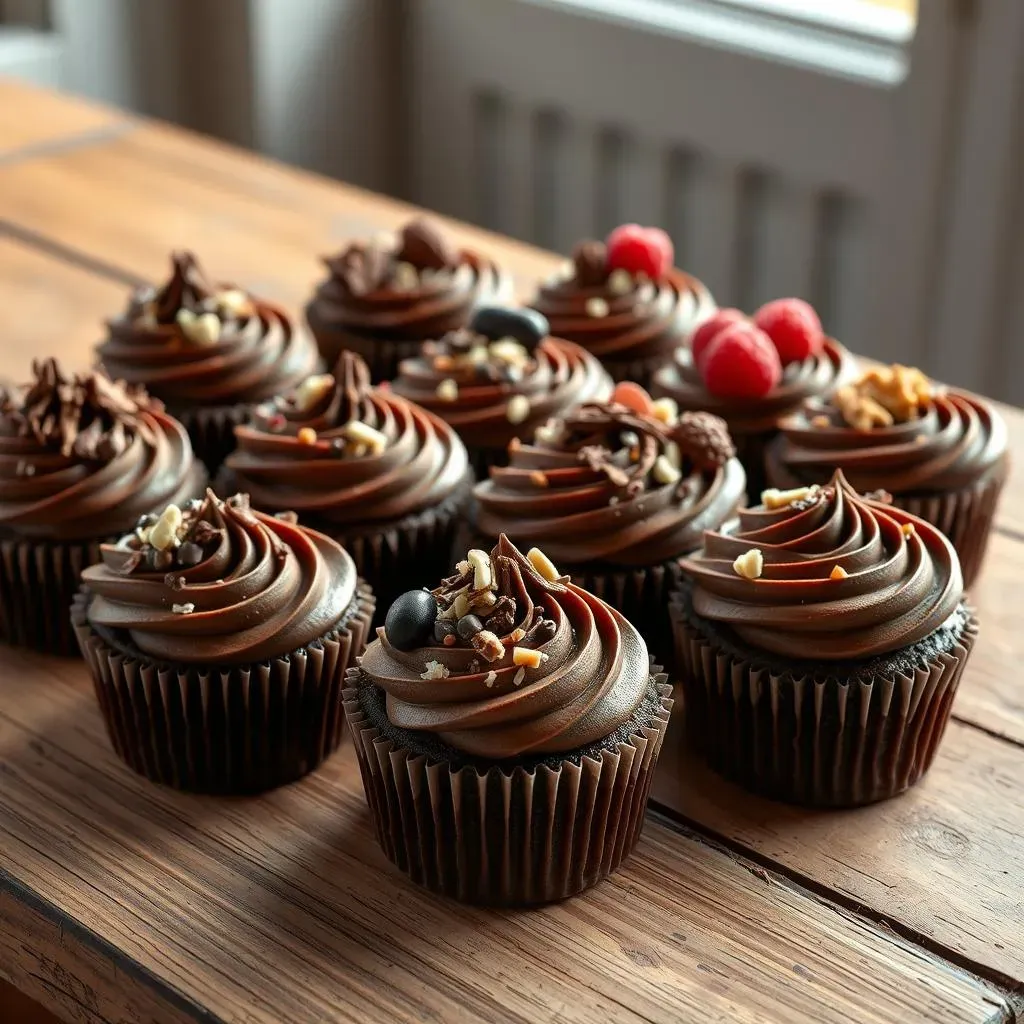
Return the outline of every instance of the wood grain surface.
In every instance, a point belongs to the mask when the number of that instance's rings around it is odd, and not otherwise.
[[[161,1020],[198,1020],[197,1005],[219,1019],[279,1024],[310,1020],[660,1022],[699,1020],[820,1022],[988,1021],[1008,1011],[997,992],[865,921],[855,918],[698,839],[652,822],[627,870],[581,898],[537,911],[492,913],[444,902],[410,885],[386,863],[372,835],[351,747],[306,781],[258,799],[224,800],[190,797],[150,785],[121,766],[110,751],[83,666],[12,653],[0,666],[0,814],[5,828],[6,870],[104,943],[117,948],[116,973],[83,968],[81,962],[102,954],[94,940],[67,928],[54,951],[46,907],[28,907],[35,920],[0,929],[0,959],[19,988],[68,1014],[72,1003],[93,1007],[98,1018],[146,1022],[142,1008],[156,978],[174,993]],[[25,915],[18,892],[0,878],[2,915]]]
[[[4,650],[0,656],[0,974],[67,1020],[80,1021],[520,1021],[1011,1021],[1024,993],[1024,693],[1016,680],[1021,651],[1015,601],[1024,564],[1024,526],[1015,474],[975,601],[984,625],[946,740],[930,776],[906,797],[859,811],[815,815],[756,799],[718,779],[691,758],[676,720],[657,782],[657,798],[683,828],[652,818],[636,857],[624,873],[581,899],[530,913],[486,913],[439,901],[409,885],[385,863],[373,840],[350,750],[312,778],[259,800],[202,800],[156,788],[131,775],[111,754],[81,665]],[[218,277],[232,278],[296,309],[319,277],[318,257],[354,236],[396,226],[410,209],[159,125],[120,127],[107,138],[87,136],[96,125],[43,93],[38,102],[64,111],[9,159],[4,111],[12,92],[0,86],[0,377],[21,377],[32,355],[57,354],[75,366],[87,365],[104,317],[122,308],[131,281],[160,279],[171,247],[191,246]],[[471,228],[454,227],[464,241],[488,248],[514,271],[524,294],[558,259]],[[1015,451],[1024,453],[1024,415],[1006,412]]]

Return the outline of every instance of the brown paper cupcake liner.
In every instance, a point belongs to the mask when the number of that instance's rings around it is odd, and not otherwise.
[[[261,663],[222,667],[162,663],[117,648],[89,624],[87,610],[91,596],[84,589],[75,597],[71,616],[82,653],[91,671],[98,701],[114,750],[132,769],[153,781],[184,790],[229,794],[258,793],[295,780],[315,769],[337,748],[344,732],[341,698],[346,670],[364,649],[374,608],[373,592],[360,580],[348,619],[325,636],[297,651]]]
[[[773,669],[750,657],[743,657],[703,633],[680,596],[670,606],[688,735],[716,771],[754,792],[775,799],[816,807],[860,806],[897,795],[913,785],[930,767],[944,732],[962,673],[978,632],[977,620],[969,607],[961,635],[949,651],[936,654],[912,670],[845,680]]]
[[[980,572],[986,551],[999,497],[1006,481],[1008,465],[1004,462],[997,472],[973,486],[957,491],[927,495],[893,495],[893,504],[933,524],[949,538],[959,554],[965,587],[971,587]]]
[[[3,641],[13,645],[70,657],[79,657],[79,649],[69,612],[83,569],[100,560],[100,544],[117,541],[115,536],[93,541],[62,542],[0,537],[0,627]]]
[[[660,705],[648,724],[594,756],[588,754],[530,768],[495,765],[482,773],[475,767],[436,762],[383,735],[366,717],[355,684],[362,674],[357,670],[349,672],[350,687],[342,696],[378,841],[387,857],[417,884],[464,902],[497,906],[529,906],[574,896],[614,872],[634,848],[641,832],[654,769],[668,724],[672,701],[663,675],[654,676]]]
[[[369,366],[372,383],[377,384],[383,381],[391,381],[397,376],[398,366],[401,360],[418,356],[424,339],[402,340],[391,340],[362,335],[325,326],[307,306],[306,315],[307,323],[313,335],[322,358],[328,369],[333,367],[343,351],[351,351],[360,355]]]

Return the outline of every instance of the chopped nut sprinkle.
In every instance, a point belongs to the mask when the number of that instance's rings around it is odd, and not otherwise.
[[[335,380],[331,374],[317,374],[309,377],[295,390],[294,401],[296,409],[304,412],[311,409],[329,393],[334,386]]]
[[[493,687],[497,679],[497,675],[495,671],[491,670],[490,669],[484,678],[484,683],[486,687],[491,688]]]
[[[426,663],[424,671],[420,674],[420,678],[426,680],[432,680],[446,678],[450,675],[449,669],[436,660],[431,660]]]
[[[514,644],[522,640],[526,635],[526,631],[521,628],[515,628],[510,634],[508,639]]]
[[[753,580],[757,579],[762,575],[763,567],[763,556],[760,550],[756,548],[752,548],[742,555],[736,558],[733,564],[734,571],[739,575],[747,579]]]
[[[513,684],[518,687],[525,680],[526,669],[522,667],[518,669],[513,678]]]
[[[678,422],[679,414],[678,405],[676,401],[670,397],[663,397],[652,402],[652,413],[655,419],[669,426],[673,426]]]
[[[385,434],[357,420],[353,420],[345,424],[341,433],[349,440],[366,447],[375,455],[381,454],[387,448],[387,438]]]
[[[831,421],[828,416],[822,415],[817,415],[812,418],[810,422],[812,426],[823,429],[831,426]]]
[[[190,614],[194,612],[195,608],[195,604],[191,602],[179,604],[176,603],[172,604],[172,614]]]
[[[221,331],[221,321],[215,313],[209,312],[198,315],[187,309],[182,309],[177,313],[176,320],[184,335],[190,340],[199,345],[213,345],[219,340]]]
[[[820,487],[815,485],[785,490],[771,488],[764,490],[761,495],[762,504],[769,510],[775,510],[787,507],[797,502],[801,502],[816,497],[820,492]]]
[[[520,647],[514,647],[512,652],[513,664],[533,668],[539,667],[543,660],[543,654],[538,650]]]
[[[397,261],[394,266],[392,279],[395,289],[401,291],[411,291],[417,288],[419,284],[419,274],[415,266],[410,263],[403,261]]]
[[[214,298],[219,309],[229,315],[239,319],[246,318],[254,314],[254,304],[248,295],[240,289],[228,289],[217,294]]]
[[[297,440],[300,444],[309,445],[314,445],[317,441],[317,433],[313,428],[307,427],[302,427],[297,434]]]
[[[531,564],[541,577],[550,582],[558,580],[560,574],[549,558],[538,547],[532,547],[527,554],[527,558]]]
[[[438,383],[435,394],[441,401],[452,402],[457,401],[459,394],[458,384],[452,378],[447,378]]]
[[[609,316],[610,308],[608,303],[605,299],[598,297],[590,297],[585,304],[585,310],[588,316],[595,318],[603,318]]]
[[[476,633],[471,639],[472,646],[489,662],[497,661],[505,655],[505,648],[500,639],[490,630],[485,629]]]
[[[525,421],[530,416],[530,404],[528,399],[522,395],[514,395],[507,404],[506,415],[509,422],[515,424]]]
[[[652,471],[655,480],[659,483],[666,485],[674,484],[681,479],[681,471],[672,464],[665,454],[658,456],[654,464]]]
[[[901,531],[905,537],[910,537],[915,535],[915,528],[913,523],[908,522],[901,524]]]
[[[607,287],[614,295],[624,295],[631,291],[634,286],[634,282],[630,272],[622,268],[617,268],[610,273],[607,282]]]
[[[549,486],[549,481],[547,475],[543,472],[539,470],[535,470],[530,473],[530,480],[536,487],[545,488]]]
[[[850,575],[843,567],[837,564],[835,565],[830,574],[830,579],[837,580],[846,578]]]
[[[468,553],[468,562],[474,573],[473,590],[482,591],[490,587],[493,581],[493,574],[489,554],[481,549],[471,549]]]

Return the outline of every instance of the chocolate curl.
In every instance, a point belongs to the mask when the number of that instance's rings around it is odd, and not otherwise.
[[[331,405],[337,407],[333,409],[335,422],[342,424],[361,418],[361,405],[371,384],[369,369],[364,360],[355,353],[346,351],[341,354],[334,370],[335,387]]]
[[[378,290],[384,285],[390,276],[393,264],[393,257],[374,243],[353,243],[338,256],[329,258],[325,261],[331,273],[349,294],[356,297],[363,296]]]
[[[171,255],[172,271],[170,279],[156,294],[153,299],[154,316],[159,324],[170,324],[175,322],[179,311],[184,310],[194,311],[199,309],[205,301],[213,296],[216,290],[210,282],[201,268],[193,253],[186,251],[176,251]]]
[[[417,217],[406,225],[401,231],[398,245],[395,255],[397,259],[409,263],[418,269],[444,270],[454,268],[458,262],[458,254],[435,225],[426,218]]]

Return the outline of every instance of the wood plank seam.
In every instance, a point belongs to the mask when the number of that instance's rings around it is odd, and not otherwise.
[[[110,124],[23,146],[0,152],[0,167],[28,160],[59,155],[72,150],[114,141],[134,130],[140,125],[138,121],[126,118]]]
[[[829,886],[701,823],[653,799],[648,814],[650,820],[744,861],[753,862],[760,870],[754,872],[771,884],[787,883],[797,890],[830,908],[847,912],[857,919],[887,930],[943,963],[954,967],[975,978],[996,986],[1008,1001],[1004,1015],[998,1018],[1000,1023],[1016,1024],[1024,1005],[1024,983],[969,958],[889,916],[845,895],[841,890]]]
[[[11,875],[0,864],[0,892],[5,893],[70,934],[78,942],[117,964],[119,969],[182,1012],[187,1014],[199,1024],[214,1024],[217,1019],[172,983],[159,977],[143,964],[112,944],[72,916]],[[36,976],[42,985],[51,985],[51,980]],[[71,999],[73,994],[64,992]]]

